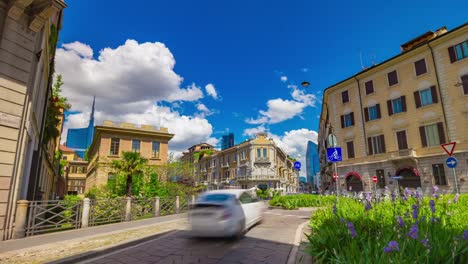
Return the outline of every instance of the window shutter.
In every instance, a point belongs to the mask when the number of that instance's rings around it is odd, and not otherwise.
[[[350,114],[351,118],[351,122],[353,126],[355,125],[354,116],[354,112],[351,112]]]
[[[386,153],[385,142],[384,135],[380,135],[380,141],[382,148],[383,153]]]
[[[445,136],[444,131],[443,124],[444,123],[441,122],[437,123],[437,124],[439,136],[439,142],[440,144],[444,144],[446,142],[445,140]]]
[[[365,120],[366,122],[369,121],[369,117],[368,108],[366,108],[368,107],[364,108]]]
[[[378,104],[376,105],[377,113],[377,118],[380,119],[381,117],[380,104]]]
[[[438,103],[438,98],[436,88],[437,87],[433,86],[429,89],[431,89],[431,92],[433,103]]]
[[[419,91],[415,91],[417,92],[414,92],[414,96],[416,107],[416,108],[420,108],[421,106],[421,100]]]
[[[402,108],[402,112],[406,112],[407,110],[406,104],[406,100],[405,96],[402,96],[401,98]]]
[[[451,64],[452,63],[456,61],[456,59],[455,50],[453,46],[451,47],[449,47],[448,50],[449,55],[450,59]]]
[[[370,94],[374,92],[373,86],[373,82],[372,80],[365,83],[365,85],[366,95]]]
[[[427,142],[426,137],[425,128],[424,126],[420,126],[419,129],[420,135],[422,146],[423,147],[427,147]]]
[[[372,140],[372,138],[370,137],[368,137],[368,149],[369,155],[373,155]]]
[[[345,126],[344,115],[341,115],[341,128],[344,128]]]
[[[392,102],[393,101],[389,100],[387,102],[388,114],[389,116],[393,115]]]
[[[463,87],[463,91],[465,95],[468,95],[468,75],[465,75],[461,77],[461,79]]]

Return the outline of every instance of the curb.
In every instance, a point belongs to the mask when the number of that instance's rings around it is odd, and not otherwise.
[[[159,238],[171,235],[172,234],[178,232],[178,230],[171,230],[165,232],[137,239],[130,240],[112,245],[96,250],[84,252],[79,254],[48,262],[45,264],[70,264],[84,261],[104,255],[112,253],[119,250],[126,249],[133,246]]]
[[[288,257],[287,264],[294,264],[296,261],[300,244],[302,239],[302,230],[303,230],[305,225],[309,223],[309,221],[306,221],[299,225],[297,229],[296,230],[295,237],[293,245],[293,248],[292,248]]]

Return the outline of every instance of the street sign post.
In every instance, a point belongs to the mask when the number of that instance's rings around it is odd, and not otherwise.
[[[341,147],[331,147],[333,148],[328,148],[327,151],[328,161],[333,162],[341,162],[342,160],[342,151]]]
[[[449,156],[452,156],[454,150],[456,145],[456,142],[449,142],[451,143],[441,144],[441,146],[444,150]]]
[[[373,176],[372,179],[374,183],[377,183],[378,179],[377,181],[377,176]]]
[[[446,163],[447,167],[451,168],[453,173],[455,184],[455,189],[456,193],[459,193],[457,177],[456,176],[455,168],[457,167],[458,161],[455,157],[449,156],[451,157],[447,158]]]

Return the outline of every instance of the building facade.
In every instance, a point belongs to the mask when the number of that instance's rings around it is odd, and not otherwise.
[[[48,160],[43,157],[53,146],[45,151],[48,142],[43,142],[45,115],[51,90],[55,50],[62,19],[62,11],[66,6],[64,2],[60,0],[43,1],[39,0],[20,1],[16,0],[4,1],[0,2],[0,235],[1,239],[8,239],[12,238],[13,222],[17,201],[23,199],[34,200],[39,192],[39,187],[50,188],[54,183],[48,178],[39,178],[50,170],[46,164]]]
[[[221,145],[221,150],[224,150],[230,148],[234,146],[234,134],[232,133],[228,133],[230,134],[224,135],[222,136]]]
[[[283,151],[270,139],[268,139],[266,133],[258,133],[255,138],[244,142],[222,151],[214,151],[211,145],[206,144],[198,146],[198,145],[191,147],[188,152],[185,152],[181,160],[187,162],[192,161],[194,165],[194,176],[196,184],[204,184],[208,190],[235,187],[247,189],[261,185],[265,185],[270,188],[281,189],[285,192],[296,192],[299,188],[299,177],[298,172],[294,168],[293,163]],[[199,155],[203,147],[212,150]]]
[[[372,176],[377,176],[377,188],[420,188],[427,194],[436,184],[443,192],[454,193],[457,185],[461,192],[468,192],[468,103],[468,23],[450,31],[442,28],[434,32],[430,31],[402,45],[400,54],[381,63],[365,70],[328,88],[324,91],[319,133],[319,157],[321,162],[322,188],[331,190],[335,188],[332,164],[328,162],[326,150],[329,145],[327,138],[330,133],[335,134],[343,152],[343,162],[337,162],[338,188],[352,191],[373,190]],[[457,142],[453,156],[458,160],[458,165],[453,171],[446,166],[447,155],[440,145],[449,142]],[[392,178],[400,175],[402,179]]]
[[[66,146],[74,150],[77,154],[79,156],[83,159],[87,149],[91,144],[93,139],[94,133],[94,123],[95,101],[95,97],[93,98],[92,109],[90,115],[88,126],[84,128],[72,128],[68,129]]]
[[[148,125],[137,126],[129,123],[117,123],[110,121],[104,121],[103,125],[95,127],[94,139],[88,151],[89,163],[86,174],[85,192],[94,187],[98,187],[106,184],[109,177],[113,175],[111,167],[112,160],[120,159],[122,152],[129,151],[139,152],[143,158],[148,159],[148,165],[155,166],[167,164],[168,160],[168,142],[173,138],[174,134],[170,134],[167,128],[156,129],[155,127]],[[162,178],[166,175],[158,175]]]
[[[314,179],[316,175],[320,170],[320,163],[318,155],[318,145],[312,141],[308,141],[307,145],[306,156],[306,167],[307,183],[310,184],[315,190],[315,179]]]

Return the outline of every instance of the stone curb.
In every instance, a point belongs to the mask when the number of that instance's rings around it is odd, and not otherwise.
[[[152,235],[145,237],[132,240],[129,240],[112,245],[99,249],[91,251],[84,252],[79,254],[56,260],[46,263],[48,264],[70,264],[88,260],[97,257],[108,254],[113,252],[140,244],[157,238],[170,235],[178,231],[176,230],[171,230],[161,233]]]
[[[301,223],[296,230],[293,246],[288,257],[287,264],[292,264],[296,263],[296,260],[298,253],[301,241],[302,241],[302,232],[304,228],[304,226],[308,224],[310,222],[308,221]]]

